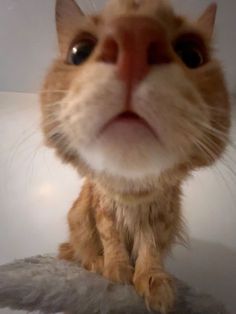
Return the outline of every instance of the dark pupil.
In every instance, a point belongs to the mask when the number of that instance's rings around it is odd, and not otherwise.
[[[201,53],[199,49],[196,47],[192,45],[188,44],[183,44],[176,47],[176,51],[177,53],[185,64],[190,68],[195,69],[193,68],[197,68],[202,65],[203,61],[203,58]]]
[[[73,47],[71,57],[71,63],[75,65],[79,65],[85,61],[90,56],[93,49],[93,44],[88,42],[83,42],[79,44],[78,45]]]

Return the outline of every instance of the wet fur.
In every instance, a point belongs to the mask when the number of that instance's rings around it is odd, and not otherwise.
[[[81,175],[86,177],[80,196],[71,209],[68,216],[70,231],[69,241],[60,247],[60,258],[81,262],[87,270],[95,271],[116,282],[133,283],[137,291],[145,298],[148,307],[167,313],[172,307],[175,297],[175,289],[170,275],[166,273],[163,262],[166,255],[176,241],[183,241],[184,233],[181,210],[181,187],[183,182],[195,169],[213,164],[223,153],[228,140],[228,134],[230,123],[230,108],[228,94],[220,64],[215,58],[211,49],[214,13],[214,8],[210,7],[200,19],[192,22],[175,14],[173,10],[166,1],[135,1],[111,0],[99,16],[85,17],[72,0],[58,0],[57,22],[60,50],[60,55],[55,61],[47,75],[41,95],[43,120],[42,124],[47,144],[55,149],[62,160],[73,165]],[[151,70],[134,93],[135,109],[154,129],[158,127],[165,144],[165,149],[145,133],[140,133],[140,141],[125,141],[122,136],[116,141],[110,141],[109,137],[98,138],[98,131],[110,119],[121,112],[124,100],[123,84],[116,76],[114,66],[99,62],[98,57],[101,46],[99,41],[93,54],[81,67],[75,67],[67,64],[65,60],[71,44],[82,31],[89,32],[99,39],[107,22],[123,15],[140,15],[154,19],[164,27],[167,38],[172,42],[182,34],[192,33],[201,38],[209,55],[208,63],[196,70],[188,70],[172,51],[171,53],[172,63]]]

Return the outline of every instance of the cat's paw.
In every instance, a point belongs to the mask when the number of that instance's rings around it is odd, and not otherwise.
[[[103,274],[104,277],[112,281],[117,283],[128,284],[132,283],[133,273],[134,271],[132,266],[128,263],[124,262],[125,263],[110,263],[110,264],[105,266]]]
[[[83,266],[86,270],[100,274],[102,274],[104,270],[104,257],[102,256],[98,256],[97,258],[92,261],[84,263]]]
[[[133,280],[135,288],[139,295],[144,298],[148,309],[150,309],[161,312],[162,314],[166,314],[170,312],[173,308],[175,301],[175,289],[174,284],[172,279],[169,275],[165,273],[151,272],[146,272],[137,276],[135,275]]]

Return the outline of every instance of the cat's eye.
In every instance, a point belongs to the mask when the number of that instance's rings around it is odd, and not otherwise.
[[[69,63],[76,66],[80,65],[86,61],[92,53],[94,49],[95,45],[95,41],[94,40],[86,39],[87,40],[82,40],[76,44],[72,47],[69,53],[68,60]]]
[[[195,42],[193,41],[181,40],[176,43],[174,48],[176,53],[182,61],[188,68],[193,69],[199,68],[201,66],[206,63],[206,54],[201,46]]]

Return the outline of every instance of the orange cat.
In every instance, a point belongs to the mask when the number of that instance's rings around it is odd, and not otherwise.
[[[195,169],[213,164],[221,155],[227,145],[230,122],[230,108],[228,94],[221,68],[212,51],[212,39],[217,5],[212,4],[196,22],[177,15],[166,0],[110,0],[101,14],[94,16],[85,16],[73,0],[57,0],[57,24],[60,52],[47,77],[41,94],[44,132],[49,146],[54,147],[62,160],[71,164],[86,178],[80,196],[71,209],[68,218],[70,230],[69,242],[60,246],[60,258],[79,262],[89,270],[103,274],[108,279],[122,283],[133,283],[138,293],[145,298],[146,303],[150,308],[166,313],[173,307],[175,299],[174,281],[164,268],[164,258],[176,241],[183,239],[183,231],[181,209],[181,186],[186,177]]]

